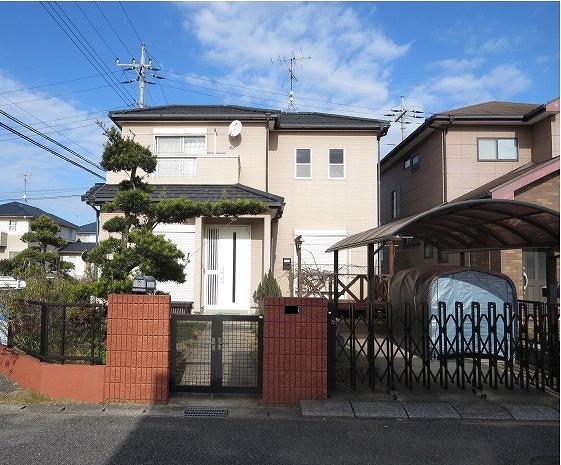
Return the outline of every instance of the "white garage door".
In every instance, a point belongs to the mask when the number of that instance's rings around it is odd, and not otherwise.
[[[303,239],[301,258],[303,267],[310,269],[319,269],[323,271],[333,271],[333,253],[326,253],[326,249],[335,243],[347,237],[348,233],[343,230],[295,230],[295,237],[301,234]],[[346,272],[348,261],[348,250],[339,251],[339,266],[342,272]]]
[[[195,225],[173,224],[163,224],[156,227],[154,232],[163,236],[174,243],[184,254],[186,259],[188,258],[184,271],[185,273],[185,282],[180,284],[175,282],[170,281],[157,283],[157,290],[171,294],[171,300],[175,302],[193,302],[194,298],[194,273],[195,229]]]

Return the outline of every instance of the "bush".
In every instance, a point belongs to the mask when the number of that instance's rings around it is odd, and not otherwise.
[[[270,297],[281,297],[282,293],[280,287],[271,272],[265,274],[262,281],[258,286],[253,295],[253,299],[258,306],[258,314],[263,314],[263,303],[265,298]]]

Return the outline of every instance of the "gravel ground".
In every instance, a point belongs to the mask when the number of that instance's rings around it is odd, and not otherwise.
[[[8,378],[0,374],[0,393],[6,394],[17,390],[18,388],[19,387]]]

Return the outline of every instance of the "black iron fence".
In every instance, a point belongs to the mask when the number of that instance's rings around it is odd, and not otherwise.
[[[474,301],[468,308],[459,302],[451,309],[441,301],[435,309],[426,304],[410,307],[393,308],[389,305],[374,304],[358,307],[352,304],[337,308],[332,305],[330,312],[330,388],[335,390],[337,383],[347,384],[354,390],[362,387],[395,389],[399,386],[429,388],[434,384],[446,389],[451,385],[464,389],[468,386],[472,388],[513,389],[517,387],[559,390],[559,305],[549,306],[539,302],[519,301],[516,307],[506,304],[500,309],[493,302],[485,305]]]
[[[9,321],[8,344],[43,361],[62,363],[82,363],[105,364],[106,340],[106,328],[107,310],[104,305],[83,303],[74,304],[64,303],[22,302],[10,316]]]

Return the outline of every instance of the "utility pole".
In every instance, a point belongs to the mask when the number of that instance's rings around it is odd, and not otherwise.
[[[30,173],[25,173],[23,177],[24,179],[24,193],[22,198],[24,202],[28,203],[27,190],[27,185],[31,175]]]
[[[401,130],[401,140],[403,141],[405,137],[405,126],[412,123],[408,118],[423,119],[425,118],[421,115],[425,112],[420,110],[406,107],[405,100],[407,97],[402,95],[400,98],[400,108],[396,109],[390,109],[391,113],[384,116],[395,117],[394,122],[400,122]]]
[[[138,83],[138,99],[137,103],[140,108],[144,108],[144,98],[145,84],[155,84],[155,82],[148,81],[146,71],[159,71],[160,69],[153,66],[151,58],[146,63],[146,49],[145,44],[141,44],[141,50],[140,61],[138,64],[134,58],[133,58],[131,63],[120,63],[118,58],[116,61],[116,66],[123,67],[125,71],[134,70],[136,73],[136,80]],[[163,78],[154,74],[147,74],[150,76],[159,79],[163,79]],[[130,79],[129,81],[125,81],[122,83],[130,83],[135,81]]]

